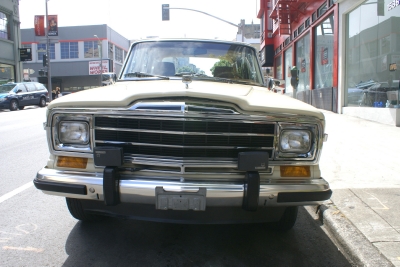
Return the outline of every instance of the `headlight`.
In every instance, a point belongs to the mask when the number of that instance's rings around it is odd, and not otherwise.
[[[284,130],[281,134],[279,148],[280,146],[280,151],[285,152],[303,153],[307,153],[310,149],[311,145],[311,132],[306,130]]]
[[[92,117],[91,115],[65,114],[56,114],[52,117],[51,128],[51,136],[54,150],[58,151],[81,152],[92,152],[91,147],[91,129]]]
[[[59,139],[61,143],[66,144],[88,144],[89,142],[89,127],[88,123],[84,122],[74,121],[64,121],[59,123]]]
[[[274,158],[277,160],[314,160],[316,155],[317,146],[318,138],[319,134],[317,125],[310,124],[294,123],[279,123],[278,134],[279,138],[277,141],[276,152]]]

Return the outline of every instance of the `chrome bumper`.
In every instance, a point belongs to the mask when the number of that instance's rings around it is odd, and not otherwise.
[[[202,189],[206,188],[206,205],[217,207],[242,207],[245,188],[244,179],[242,183],[226,182],[183,182],[179,181],[179,177],[175,180],[153,180],[136,178],[133,174],[131,177],[123,176],[117,183],[117,188],[119,192],[119,203],[152,204],[156,204],[156,188],[161,188],[166,192],[187,193],[196,192]],[[332,192],[329,188],[329,184],[322,178],[316,179],[275,179],[261,180],[258,206],[294,206],[313,205],[320,204],[331,197]],[[62,196],[72,198],[104,201],[103,180],[103,173],[98,172],[86,172],[59,170],[44,168],[38,172],[34,181],[35,187],[47,194]]]

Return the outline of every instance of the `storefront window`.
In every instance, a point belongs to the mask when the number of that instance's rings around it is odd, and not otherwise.
[[[9,82],[15,82],[14,66],[5,64],[0,64],[0,85]]]
[[[292,69],[292,47],[291,47],[285,51],[284,56],[285,64],[284,62],[285,72],[285,94],[292,96],[293,96],[293,87],[292,87],[290,82],[291,78],[291,74],[290,70]]]
[[[302,38],[296,42],[296,65],[299,70],[299,82],[297,90],[298,92],[308,90],[310,89],[310,36],[311,35],[307,34]]]
[[[276,72],[276,76],[274,76],[278,79],[282,79],[282,65],[281,60],[282,62],[282,58],[283,57],[279,56],[278,57],[277,56],[275,60]]]
[[[315,44],[314,67],[315,65],[314,74],[314,79],[315,88],[327,88],[333,86],[333,60],[334,50],[333,52],[334,44],[334,16],[332,15],[329,17],[315,28],[314,32],[315,36]]]
[[[384,0],[384,5],[379,5],[379,1],[373,0],[369,0],[364,3],[348,14],[346,29],[346,49],[345,98],[345,106],[384,107],[399,108],[400,57],[400,15],[400,6],[392,5],[396,1],[390,0]],[[365,14],[371,14],[366,17]]]

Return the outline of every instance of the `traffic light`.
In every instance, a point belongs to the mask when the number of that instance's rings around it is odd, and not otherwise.
[[[45,53],[43,56],[43,66],[47,66],[48,65],[47,56]]]
[[[291,73],[291,81],[290,81],[293,88],[293,89],[297,89],[297,88],[299,81],[299,71],[295,65],[290,71]]]
[[[162,21],[169,21],[170,15],[169,4],[162,4]]]

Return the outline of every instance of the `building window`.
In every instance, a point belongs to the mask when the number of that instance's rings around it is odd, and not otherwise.
[[[123,50],[117,47],[115,47],[115,61],[120,62],[122,63],[123,61]]]
[[[109,42],[108,45],[108,58],[112,60],[114,59],[114,57],[113,44]]]
[[[46,48],[47,47],[46,44],[37,44],[38,61],[39,60],[43,60],[43,55],[47,53]],[[50,59],[55,59],[55,44],[50,44],[49,49]]]
[[[312,15],[312,22],[315,22],[317,19],[317,12],[314,12]]]
[[[314,74],[314,83],[316,88],[325,88],[333,86],[333,60],[334,50],[333,52],[334,44],[334,17],[335,16],[331,15],[324,21],[315,27],[314,31],[315,37],[315,44],[314,67],[315,65]]]
[[[0,13],[0,38],[2,39],[11,40],[9,28],[8,19],[7,15],[1,12]]]
[[[77,58],[79,57],[78,48],[78,42],[64,42],[60,44],[61,54],[61,59],[70,59]]]
[[[305,22],[305,26],[306,28],[310,26],[310,18],[308,18]]]
[[[305,29],[304,24],[301,24],[298,28],[298,34],[301,34],[304,30]]]
[[[99,58],[99,49],[98,42],[96,41],[85,41],[84,44],[84,57],[87,58]]]
[[[328,7],[327,6],[326,1],[325,3],[321,5],[317,12],[318,12],[318,17],[322,16],[327,10]]]
[[[296,42],[296,65],[299,71],[299,78],[298,89],[297,87],[298,92],[308,90],[310,89],[310,57],[311,59],[310,50],[311,46],[310,45],[310,35],[308,32],[307,34]]]

